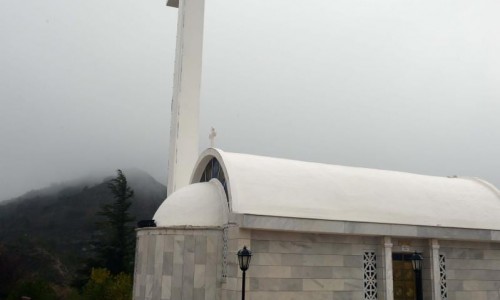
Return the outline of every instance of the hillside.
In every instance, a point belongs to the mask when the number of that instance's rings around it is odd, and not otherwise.
[[[74,181],[30,192],[22,196],[0,204],[0,270],[3,262],[9,266],[3,266],[4,269],[13,264],[17,273],[35,278],[39,278],[62,285],[66,285],[71,282],[77,269],[81,266],[82,259],[86,257],[89,252],[90,241],[96,228],[95,224],[99,219],[96,214],[102,205],[113,201],[106,182],[114,176],[112,175],[107,178],[92,181],[87,179]],[[123,170],[129,184],[135,193],[131,209],[131,213],[138,221],[142,219],[151,219],[154,213],[166,196],[166,187],[159,183],[148,174],[139,170]],[[4,274],[0,276],[0,282],[13,279],[13,274]],[[0,285],[0,300],[2,295]]]

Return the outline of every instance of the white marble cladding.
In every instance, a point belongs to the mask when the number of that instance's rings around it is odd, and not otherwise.
[[[245,245],[253,251],[250,269],[247,271],[246,300],[263,300],[270,299],[274,300],[305,299],[309,300],[322,299],[338,299],[361,300],[364,294],[363,287],[364,274],[363,269],[363,256],[366,251],[371,251],[379,254],[382,246],[381,238],[374,237],[348,236],[257,230],[247,230],[233,227],[229,229],[228,256],[228,276],[226,281],[222,286],[222,299],[235,300],[241,298],[241,272],[238,267],[235,253]]]
[[[385,266],[390,264],[384,254],[388,239],[393,253],[418,251],[423,254],[423,299],[442,300],[431,291],[438,289],[433,282],[433,253],[446,256],[446,282],[449,300],[500,300],[500,243],[492,242],[437,240],[421,239],[381,236],[326,234],[306,232],[267,230],[242,228],[234,224],[227,228],[227,278],[222,278],[223,237],[222,228],[159,228],[138,230],[136,265],[134,280],[134,300],[241,300],[242,275],[237,263],[236,252],[245,245],[254,252],[247,275],[246,300],[315,300],[329,299],[362,300],[364,296],[363,283],[363,256],[366,252],[375,253],[377,260],[377,300],[391,299],[385,287],[390,286],[386,279]]]
[[[266,216],[246,214],[231,214],[229,218],[243,228],[267,230],[291,231],[352,235],[368,235],[397,237],[421,239],[431,239],[464,240],[472,241],[491,242],[500,242],[500,230],[478,229],[455,228],[435,226],[425,226],[407,225],[342,221],[311,219],[303,219],[273,216]]]
[[[146,228],[137,230],[137,238],[133,300],[178,300],[182,299],[197,300],[214,300],[219,298],[217,294],[220,286],[222,259],[222,229],[204,228]]]
[[[446,277],[447,299],[452,300],[500,300],[500,243],[482,243],[451,241],[440,241],[440,254],[446,256]]]

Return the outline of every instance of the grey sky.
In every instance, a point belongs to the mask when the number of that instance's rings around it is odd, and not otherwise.
[[[307,2],[295,0],[252,1],[248,0],[207,0],[201,126],[201,148],[208,146],[209,126],[217,127],[216,145],[225,150],[339,164],[389,169],[435,175],[458,175],[479,176],[500,187],[500,119],[500,38],[500,4],[493,0],[422,1],[316,0]],[[177,12],[159,1],[63,1],[3,0],[0,4],[0,200],[15,196],[27,190],[93,173],[111,173],[118,168],[139,167],[166,183],[169,119]]]
[[[31,1],[2,0],[0,12],[0,142],[0,199],[14,196],[30,189],[93,173],[113,174],[116,168],[141,167],[165,183],[166,178],[170,100],[171,94],[177,12],[160,1],[79,1]]]
[[[211,0],[206,9],[203,84],[202,94],[203,108],[202,127],[206,128],[213,124],[219,131],[219,144],[223,149],[329,163],[389,169],[435,175],[480,176],[500,187],[500,81],[500,3],[492,0],[422,1],[398,0],[319,0],[309,1],[287,0],[260,1],[242,0]]]

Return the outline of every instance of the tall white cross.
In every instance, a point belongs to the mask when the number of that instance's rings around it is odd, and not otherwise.
[[[169,156],[168,185],[167,190],[169,195],[175,191],[189,184],[191,174],[199,155],[198,137],[201,77],[204,12],[204,6],[205,0],[168,0],[167,5],[178,8],[178,20],[173,94],[172,101]]]
[[[217,133],[214,128],[215,127],[211,127],[211,129],[209,135],[210,143],[210,147],[213,148],[215,147],[215,139],[217,135]]]

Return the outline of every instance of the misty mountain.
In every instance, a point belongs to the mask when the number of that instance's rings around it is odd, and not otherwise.
[[[97,184],[103,181],[104,176],[88,176],[80,178],[57,183],[52,183],[51,185],[44,188],[31,190],[18,197],[13,198],[2,201],[0,201],[0,206],[4,204],[26,200],[32,199],[43,196],[52,196],[56,195],[60,192],[68,188],[74,187],[87,186],[92,186]]]
[[[114,175],[105,178],[95,179],[88,178],[54,185],[43,189],[31,191],[17,198],[0,203],[0,250],[4,249],[3,253],[18,255],[19,268],[36,277],[41,276],[46,280],[65,285],[72,277],[82,261],[90,252],[90,242],[96,230],[96,222],[102,219],[96,214],[104,204],[113,202],[113,198],[107,186],[108,182]],[[140,170],[123,170],[129,184],[135,193],[130,210],[131,215],[138,221],[144,219],[152,219],[154,213],[166,197],[166,187],[158,182],[150,175]]]

